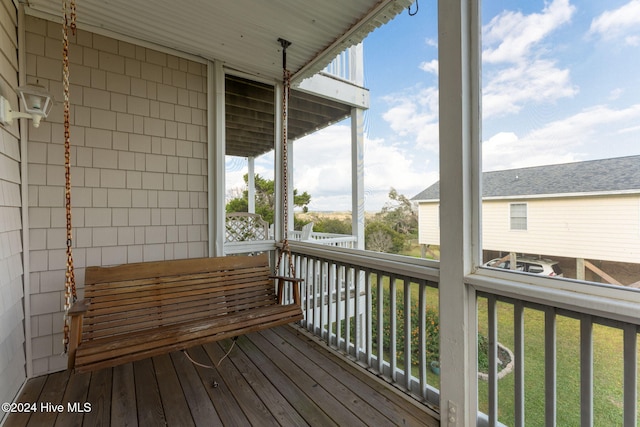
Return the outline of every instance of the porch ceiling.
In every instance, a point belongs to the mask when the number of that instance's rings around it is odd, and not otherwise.
[[[287,50],[288,67],[297,79],[310,76],[323,68],[341,51],[362,41],[369,32],[387,22],[409,5],[413,0],[300,0],[276,0],[264,1],[242,0],[116,0],[83,0],[77,2],[78,26],[149,42],[208,59],[221,61],[228,67],[277,81],[281,76],[281,47],[277,40],[283,38],[293,43]],[[60,0],[18,0],[27,5],[27,13],[42,15],[61,20]]]
[[[274,86],[265,84],[238,77],[227,75],[226,80],[226,155],[245,157],[256,157],[274,149]],[[350,106],[292,89],[290,97],[288,117],[288,138],[292,141],[323,127],[341,120],[349,116],[351,110]]]

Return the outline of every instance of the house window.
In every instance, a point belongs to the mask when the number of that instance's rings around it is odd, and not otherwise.
[[[511,203],[510,206],[510,230],[527,230],[527,203]]]

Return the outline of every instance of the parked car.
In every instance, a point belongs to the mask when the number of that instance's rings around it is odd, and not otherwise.
[[[540,258],[528,257],[516,257],[516,266],[515,271],[519,271],[537,274],[552,276],[563,277],[563,272],[558,262],[553,260]],[[484,264],[485,267],[508,269],[511,269],[510,260],[502,258],[496,258]]]

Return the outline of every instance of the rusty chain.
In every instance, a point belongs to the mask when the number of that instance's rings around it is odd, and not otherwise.
[[[282,161],[283,167],[282,171],[283,185],[283,209],[282,228],[284,235],[282,243],[282,247],[275,270],[279,273],[282,257],[286,254],[289,264],[289,271],[290,277],[295,277],[295,269],[289,244],[288,235],[289,216],[288,165],[288,146],[287,131],[288,125],[287,120],[288,106],[290,91],[290,87],[291,73],[286,67],[285,61],[283,61],[283,80],[282,103]]]
[[[64,137],[65,141],[64,145],[65,169],[65,197],[67,250],[66,251],[67,258],[65,276],[65,308],[63,339],[64,352],[67,353],[69,341],[69,320],[68,311],[77,298],[72,249],[72,226],[71,209],[70,148],[70,113],[69,90],[69,29],[75,37],[76,31],[76,9],[75,0],[71,0],[69,4],[63,0],[63,12],[64,16],[63,25],[63,79],[64,101]]]

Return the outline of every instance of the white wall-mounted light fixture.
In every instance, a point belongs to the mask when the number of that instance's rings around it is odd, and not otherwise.
[[[47,117],[53,105],[52,97],[43,86],[35,84],[29,84],[18,88],[19,94],[26,112],[20,112],[12,110],[10,103],[6,98],[0,96],[0,122],[4,125],[10,125],[14,118],[29,118],[33,120],[33,126],[38,129],[41,119]]]

